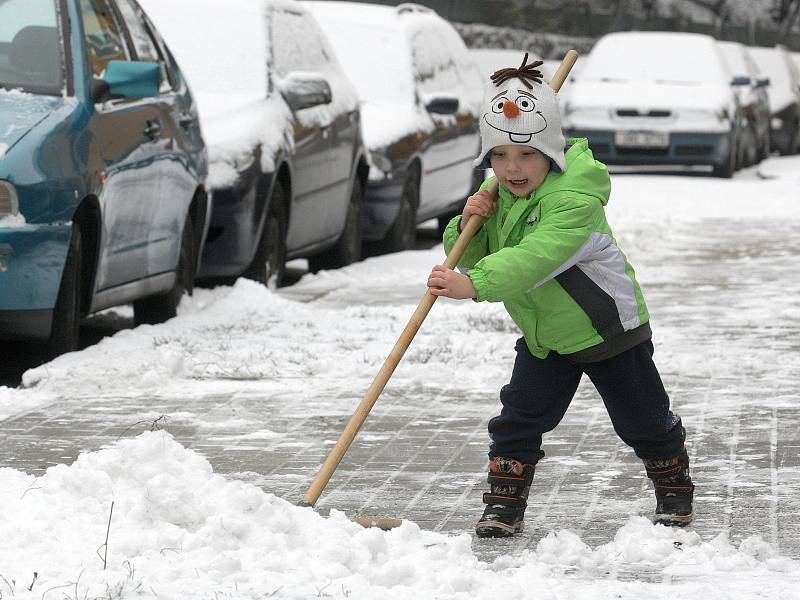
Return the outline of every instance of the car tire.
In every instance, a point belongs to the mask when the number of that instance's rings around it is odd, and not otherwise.
[[[268,211],[254,259],[242,276],[260,283],[273,290],[283,286],[285,281],[286,267],[286,236],[287,230],[286,197],[285,188],[281,180],[276,180],[273,189]]]
[[[55,305],[53,310],[51,334],[47,344],[47,354],[49,358],[54,358],[59,355],[77,350],[79,337],[81,276],[82,266],[82,235],[79,227],[75,224],[72,229],[70,243]]]
[[[362,181],[356,176],[352,185],[344,229],[339,239],[333,247],[322,253],[309,258],[309,270],[313,273],[326,269],[334,269],[354,263],[361,259],[362,255],[361,249],[362,243],[361,212],[363,193]]]
[[[785,144],[778,148],[779,155],[783,156],[796,154],[800,148],[800,117],[796,117],[787,131],[787,136]]]
[[[764,137],[761,144],[759,149],[758,162],[765,160],[771,155],[771,149],[770,136],[768,132]]]
[[[134,301],[134,321],[137,326],[143,324],[158,324],[175,317],[177,313],[177,307],[184,294],[192,294],[196,269],[196,248],[193,221],[190,215],[187,215],[184,225],[178,262],[176,269],[176,277],[174,285],[168,292]]]
[[[419,204],[419,168],[415,162],[407,173],[402,192],[400,206],[397,217],[388,232],[378,245],[379,253],[388,253],[406,250],[413,247],[416,241],[417,221],[417,211]]]
[[[737,156],[736,155],[736,149],[732,146],[729,150],[728,156],[723,164],[717,164],[713,165],[713,176],[728,179],[732,177],[736,169]]]

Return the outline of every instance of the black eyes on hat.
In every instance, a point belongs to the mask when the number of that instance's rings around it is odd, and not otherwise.
[[[509,100],[505,97],[502,97],[497,99],[494,103],[492,107],[493,112],[498,113],[502,113],[503,111],[503,104]]]
[[[516,104],[519,109],[524,112],[530,112],[534,110],[535,104],[532,98],[525,96],[519,96],[516,100]],[[510,100],[505,97],[501,97],[496,99],[492,107],[493,112],[498,113],[498,114],[503,112],[503,105]]]
[[[532,99],[524,96],[520,96],[522,97],[518,97],[516,103],[520,109],[525,112],[529,112],[534,109],[535,105]]]

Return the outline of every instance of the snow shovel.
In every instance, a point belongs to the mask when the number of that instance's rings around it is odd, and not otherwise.
[[[420,302],[363,398],[305,494],[301,506],[314,506],[367,417],[436,300],[435,296],[427,289]],[[467,223],[447,257],[443,266],[454,270],[467,245],[486,220],[474,214]],[[552,89],[558,93],[578,57],[576,50],[569,50],[565,56],[550,83]],[[399,526],[402,520],[393,518],[382,518],[362,516],[351,519],[365,527],[378,527],[382,529],[389,529]],[[489,190],[496,197],[498,185],[495,180]]]

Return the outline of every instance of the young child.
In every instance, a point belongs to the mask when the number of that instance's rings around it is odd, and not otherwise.
[[[500,390],[501,413],[489,421],[489,492],[482,497],[486,507],[475,531],[481,537],[509,536],[522,531],[527,498],[537,462],[543,457],[542,435],[554,429],[562,419],[585,372],[601,395],[617,434],[643,460],[647,476],[653,480],[657,503],[654,520],[669,525],[686,525],[692,520],[693,488],[681,419],[670,411],[669,399],[652,359],[653,351],[648,312],[633,269],[616,243],[603,211],[610,195],[610,179],[605,165],[594,160],[586,139],[564,140],[556,96],[537,69],[541,61],[526,65],[527,53],[520,68],[495,71],[486,92],[480,126],[482,148],[474,166],[493,169],[500,188],[495,203],[488,189],[491,179],[468,199],[462,213],[450,222],[444,234],[445,249],[449,252],[466,222],[477,215],[488,219],[465,250],[458,267],[464,274],[436,265],[427,282],[433,295],[502,303],[524,335],[516,342],[516,358],[510,382]]]

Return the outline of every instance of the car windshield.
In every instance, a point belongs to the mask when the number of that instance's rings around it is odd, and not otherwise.
[[[718,53],[712,42],[689,35],[624,34],[620,35],[611,34],[597,43],[589,55],[586,64],[581,73],[581,79],[607,81],[637,81],[646,80],[661,83],[673,83],[694,85],[710,82],[728,82]]]
[[[36,93],[61,93],[64,78],[62,56],[62,47],[58,26],[58,16],[55,0],[0,0],[0,87],[8,89],[20,89],[24,91]]]

